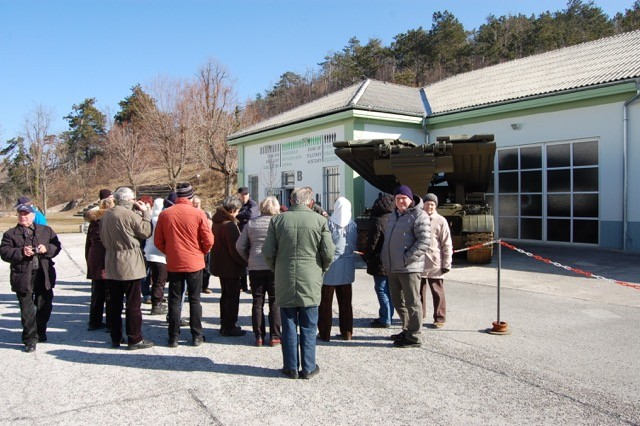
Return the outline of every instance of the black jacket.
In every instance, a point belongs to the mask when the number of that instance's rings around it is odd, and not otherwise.
[[[245,225],[248,221],[257,217],[260,215],[259,207],[257,203],[250,198],[246,203],[243,204],[238,213],[236,217],[238,224],[239,230],[242,231]]]
[[[37,255],[39,260],[40,267],[43,271],[45,288],[49,290],[55,286],[56,276],[53,259],[61,250],[61,244],[55,232],[49,227],[45,225],[39,225],[33,224],[35,229],[33,238],[26,235],[24,227],[18,225],[6,231],[3,235],[0,245],[0,256],[3,261],[10,263],[10,280],[12,291],[18,293],[22,293],[28,291],[34,291],[31,287],[31,278],[33,266],[32,257],[25,257],[23,253],[23,247],[26,245],[35,245],[44,244],[47,248],[47,253]]]
[[[380,256],[384,240],[384,234],[385,228],[389,215],[394,209],[394,197],[388,194],[384,194],[375,201],[372,207],[367,242],[364,249],[363,258],[367,265],[367,273],[371,275],[386,276],[387,274],[381,263]]]

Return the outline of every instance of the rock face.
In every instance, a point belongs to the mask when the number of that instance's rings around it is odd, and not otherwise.
[[[71,200],[65,205],[64,206],[60,211],[69,211],[77,208],[79,204],[79,200]]]

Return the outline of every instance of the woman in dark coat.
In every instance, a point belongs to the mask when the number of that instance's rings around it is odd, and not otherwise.
[[[391,300],[386,272],[381,263],[380,256],[384,240],[384,232],[387,221],[390,214],[394,209],[394,197],[389,194],[381,194],[374,203],[371,210],[371,221],[368,236],[367,243],[364,250],[363,257],[367,265],[367,273],[373,276],[375,285],[375,289],[379,303],[379,317],[370,322],[371,327],[388,328],[391,324],[394,308]]]
[[[245,272],[247,263],[236,250],[236,243],[240,234],[236,217],[242,205],[239,199],[235,197],[227,197],[216,211],[213,217],[212,229],[215,239],[215,243],[211,251],[210,270],[212,275],[219,277],[221,285],[220,309],[221,323],[220,333],[224,336],[242,336],[247,333],[235,324],[237,324],[241,286],[241,277]]]
[[[92,280],[91,287],[91,298],[88,329],[89,331],[100,329],[105,327],[105,325],[102,321],[105,305],[108,313],[110,304],[110,300],[106,283],[105,260],[105,249],[101,242],[100,231],[100,226],[101,220],[106,211],[114,206],[113,199],[107,198],[100,201],[98,208],[90,210],[85,213],[85,220],[90,223],[87,234],[85,246],[85,257],[87,264],[87,278]],[[106,318],[106,328],[110,327],[108,314]]]

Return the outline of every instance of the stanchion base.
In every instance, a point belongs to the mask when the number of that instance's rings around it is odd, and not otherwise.
[[[501,332],[497,332],[490,328],[485,330],[486,333],[494,335],[510,335],[511,333],[511,331],[509,330]]]
[[[511,334],[510,330],[507,322],[499,321],[501,322],[494,321],[492,324],[493,327],[489,329],[486,329],[486,332],[490,334],[499,335],[506,335]]]

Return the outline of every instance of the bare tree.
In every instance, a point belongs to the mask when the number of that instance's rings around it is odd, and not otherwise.
[[[227,144],[227,136],[238,129],[238,117],[240,112],[233,87],[233,82],[224,67],[218,63],[211,60],[200,69],[195,80],[189,90],[190,100],[194,109],[193,122],[199,146],[199,151],[203,153],[201,160],[210,170],[221,173],[225,183],[225,196],[231,194],[233,185],[237,176],[237,150]]]
[[[260,175],[260,179],[265,187],[267,197],[268,196],[274,196],[275,190],[278,186],[279,181],[277,160],[273,154],[268,154],[266,166],[261,170]]]
[[[47,180],[51,171],[54,169],[56,159],[55,154],[58,137],[49,133],[53,117],[53,111],[41,105],[38,105],[26,115],[24,123],[24,134],[27,147],[29,168],[32,170],[32,181],[30,184],[35,202],[40,205],[45,215],[47,210]]]
[[[151,97],[145,103],[140,112],[145,135],[149,138],[151,148],[155,150],[163,161],[168,177],[170,186],[175,189],[185,165],[188,161],[194,148],[196,138],[192,123],[192,109],[188,100],[188,89],[184,83],[179,81],[171,81],[165,78],[157,78],[147,90]]]
[[[137,128],[129,123],[112,126],[107,135],[107,146],[105,150],[112,164],[117,164],[125,170],[129,185],[136,193],[140,180],[140,175],[150,166],[150,151],[143,135]]]

